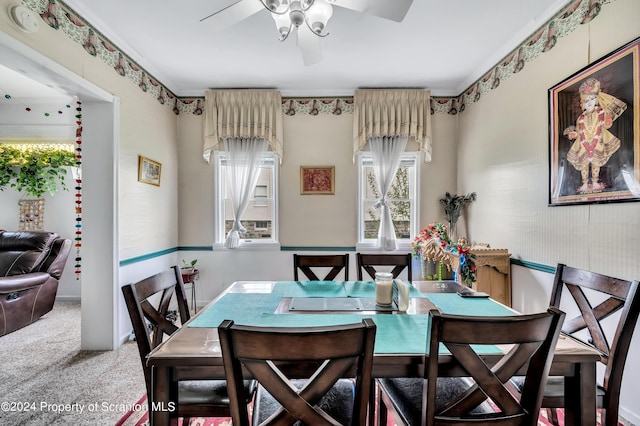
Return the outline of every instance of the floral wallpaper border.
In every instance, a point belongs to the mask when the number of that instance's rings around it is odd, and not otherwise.
[[[171,107],[176,116],[181,113],[202,115],[204,106],[204,97],[178,97],[95,29],[84,19],[63,2],[59,0],[21,0],[22,4],[40,15],[44,22],[56,30],[61,30],[74,41],[82,45],[89,55],[99,58],[107,64],[113,67],[114,71],[136,83],[141,90],[153,96],[162,104]],[[466,105],[479,101],[483,94],[498,87],[502,81],[522,70],[526,63],[554,47],[558,39],[570,33],[580,25],[590,22],[599,14],[603,6],[616,0],[574,0],[540,28],[522,44],[508,55],[462,93],[455,97],[431,97],[431,113],[455,115],[464,111]],[[353,97],[317,97],[311,98],[289,97],[282,100],[283,113],[288,115],[305,114],[313,115],[324,114],[338,115],[353,112]]]

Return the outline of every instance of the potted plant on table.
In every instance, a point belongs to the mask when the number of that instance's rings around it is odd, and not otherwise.
[[[194,259],[188,262],[183,259],[182,262],[181,270],[189,272],[194,270],[198,260],[196,259]]]
[[[198,260],[194,259],[188,262],[183,259],[181,267],[181,272],[183,277],[183,281],[186,283],[191,282],[198,278],[198,270],[196,266]]]

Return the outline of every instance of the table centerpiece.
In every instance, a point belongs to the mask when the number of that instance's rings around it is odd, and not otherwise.
[[[475,261],[475,255],[471,253],[471,248],[465,238],[460,238],[455,242],[450,238],[447,225],[440,223],[432,223],[421,230],[411,243],[413,257],[420,258],[423,278],[425,275],[426,261],[437,261],[444,265],[451,271],[451,258],[449,252],[458,256],[459,260],[455,280],[471,288],[473,282],[476,280],[475,275],[476,268]]]

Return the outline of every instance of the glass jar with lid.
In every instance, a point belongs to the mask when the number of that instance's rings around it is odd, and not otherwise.
[[[388,307],[392,305],[393,285],[393,275],[388,272],[375,272],[375,301],[378,306]]]

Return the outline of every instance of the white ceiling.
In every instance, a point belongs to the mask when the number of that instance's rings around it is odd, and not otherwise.
[[[294,36],[280,43],[273,21],[266,9],[223,30],[217,30],[210,19],[200,23],[200,19],[236,2],[238,0],[142,1],[120,0],[66,0],[65,2],[97,30],[178,96],[202,96],[208,88],[274,88],[281,91],[283,96],[350,96],[357,87],[403,87],[430,88],[434,96],[456,96],[460,94],[566,5],[570,0],[414,0],[403,22],[399,23],[336,6],[326,29],[331,35],[321,40],[324,61],[309,67],[304,67]]]
[[[13,104],[15,99],[19,99],[22,103],[26,102],[31,103],[52,102],[61,101],[65,102],[71,99],[69,96],[61,94],[59,90],[42,83],[36,81],[16,71],[4,66],[0,62],[0,90],[1,92],[0,105],[7,104]]]

